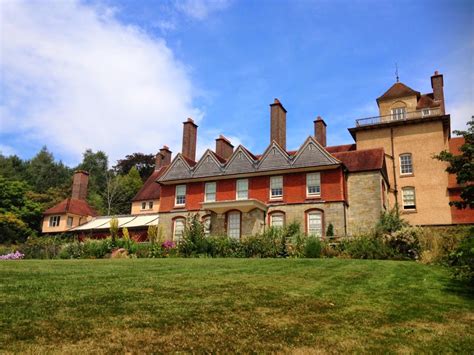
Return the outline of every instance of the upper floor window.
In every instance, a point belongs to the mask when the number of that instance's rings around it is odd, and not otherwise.
[[[307,196],[320,196],[321,190],[320,177],[320,173],[308,173],[306,176],[306,182]]]
[[[391,112],[392,120],[398,120],[405,119],[406,117],[406,109],[405,107],[401,107],[399,108],[395,108],[391,109]]]
[[[314,236],[321,237],[322,235],[323,230],[322,223],[322,213],[319,211],[312,211],[307,213],[307,229],[308,235],[312,235]]]
[[[283,177],[281,176],[274,176],[270,178],[270,198],[279,198],[283,197]]]
[[[153,209],[154,202],[153,201],[149,201],[148,203],[148,207],[149,209]]]
[[[403,210],[414,210],[416,209],[415,188],[413,187],[403,187],[402,190]]]
[[[184,206],[186,201],[186,185],[177,185],[176,188],[176,196],[175,205],[178,206]]]
[[[248,199],[248,179],[238,179],[236,183],[236,199],[239,200]]]
[[[270,215],[270,226],[272,227],[283,228],[284,226],[284,221],[285,217],[283,213],[279,212],[275,212]]]
[[[142,210],[146,209],[146,202],[142,202],[141,204],[141,208]]]
[[[216,182],[207,182],[205,185],[205,202],[212,202],[216,201]]]
[[[181,218],[177,218],[174,220],[173,233],[173,240],[176,241],[180,241],[183,237],[185,229],[185,225],[186,221],[185,218],[183,218],[179,217]]]
[[[51,216],[49,220],[49,227],[55,227],[59,226],[60,222],[60,216]]]
[[[400,171],[402,175],[405,174],[413,174],[412,156],[410,153],[400,154]]]
[[[67,219],[67,225],[68,227],[72,227],[73,225],[73,220],[74,220],[72,216],[68,216]]]
[[[427,109],[423,109],[422,112],[422,117],[425,117],[430,115],[431,113],[429,108]]]

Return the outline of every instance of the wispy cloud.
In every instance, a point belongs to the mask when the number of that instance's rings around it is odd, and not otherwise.
[[[1,124],[0,133],[21,135],[48,145],[55,151],[59,150],[66,161],[77,162],[81,153],[88,147],[105,150],[113,160],[133,151],[154,152],[164,143],[178,151],[181,141],[181,122],[190,115],[198,121],[202,118],[202,112],[192,104],[194,88],[187,67],[177,60],[164,40],[152,37],[136,27],[124,25],[117,21],[112,10],[105,8],[89,7],[74,1],[50,2],[34,2],[12,1],[2,3],[1,18],[1,57],[0,68],[2,77],[0,103]]]
[[[180,0],[176,2],[176,8],[183,13],[188,16],[197,20],[204,20],[213,13],[222,10],[226,8],[230,5],[230,0]]]

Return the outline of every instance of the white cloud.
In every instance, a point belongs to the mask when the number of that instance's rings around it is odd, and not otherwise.
[[[6,156],[8,156],[16,154],[16,152],[14,148],[8,145],[0,144],[0,154]]]
[[[466,101],[462,102],[454,103],[448,111],[451,116],[451,130],[463,130],[463,131],[467,130],[467,123],[474,115],[474,103],[471,101]]]
[[[176,3],[176,8],[181,11],[186,15],[197,20],[203,20],[207,18],[211,13],[222,10],[229,6],[230,2],[229,0],[178,0]]]
[[[3,1],[0,16],[1,55],[0,59],[1,81],[0,111],[1,119],[0,132],[17,135],[49,146],[51,150],[73,164],[79,161],[81,153],[87,148],[106,151],[112,161],[134,151],[155,152],[165,143],[175,151],[180,150],[182,123],[189,115],[199,122],[203,115],[193,104],[193,86],[186,67],[176,59],[164,40],[152,37],[138,28],[122,24],[115,19],[113,10],[87,6],[74,1],[25,2],[21,1]]]

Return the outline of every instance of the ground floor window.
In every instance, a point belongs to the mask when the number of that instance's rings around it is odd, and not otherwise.
[[[236,211],[232,212],[227,213],[227,232],[228,236],[232,238],[238,239],[240,238],[241,228],[240,221],[241,217],[240,212]]]
[[[413,187],[406,187],[402,188],[403,208],[405,210],[414,210],[416,209],[415,188]]]
[[[173,240],[176,241],[180,241],[183,237],[184,232],[185,228],[185,218],[177,218],[174,220],[173,233]]]
[[[204,233],[206,237],[210,235],[211,227],[211,217],[209,216],[204,216],[202,220],[203,227],[204,229]]]
[[[309,211],[311,212],[307,212],[307,231],[308,235],[312,235],[314,236],[321,237],[323,233],[322,215],[322,211]]]
[[[272,227],[283,228],[284,226],[284,222],[285,218],[284,213],[279,212],[275,212],[270,215],[270,226]]]
[[[51,216],[49,220],[49,226],[51,227],[55,227],[59,226],[60,220],[60,216]]]

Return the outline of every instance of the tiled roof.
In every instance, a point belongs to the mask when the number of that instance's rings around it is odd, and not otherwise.
[[[357,172],[364,171],[379,170],[383,169],[384,165],[384,150],[381,148],[374,149],[358,150],[333,153],[331,154],[341,161],[346,167],[350,172]]]
[[[186,162],[187,162],[190,167],[194,167],[192,166],[196,165],[196,162],[193,160],[189,158],[184,155],[182,155],[182,156]]]
[[[326,149],[327,151],[332,154],[333,153],[343,152],[352,151],[356,150],[356,144],[347,144],[345,145],[332,146],[326,147]]]
[[[137,193],[132,200],[133,201],[149,200],[160,199],[161,189],[160,185],[155,181],[161,176],[168,166],[164,166],[154,171],[145,182],[141,189]]]
[[[404,84],[400,82],[397,82],[388,89],[383,95],[378,98],[377,97],[377,101],[397,98],[402,97],[413,95],[415,95],[419,96],[420,92],[414,90]]]
[[[434,101],[430,94],[424,94],[423,96],[422,94],[417,103],[417,109],[429,108],[438,107],[440,106],[440,103]]]
[[[53,207],[45,211],[44,215],[58,214],[69,213],[78,215],[83,216],[97,216],[98,214],[94,209],[90,207],[87,201],[77,199],[67,198],[59,203]]]

